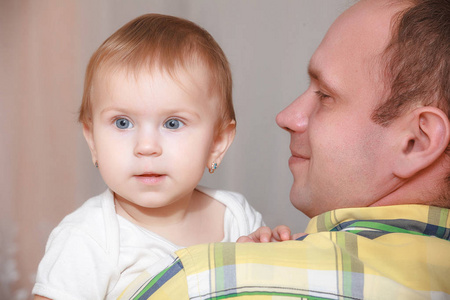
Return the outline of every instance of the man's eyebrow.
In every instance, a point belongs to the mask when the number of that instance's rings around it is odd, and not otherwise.
[[[338,95],[340,94],[338,89],[334,87],[330,80],[329,80],[322,75],[324,74],[317,69],[311,63],[311,61],[308,66],[307,72],[309,77],[319,82],[320,86],[328,93],[329,93],[333,95]]]
[[[311,61],[308,65],[307,71],[308,75],[311,79],[319,80],[319,76],[317,71],[312,67],[311,63]]]

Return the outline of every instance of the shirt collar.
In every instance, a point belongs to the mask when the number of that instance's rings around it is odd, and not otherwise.
[[[306,230],[308,234],[326,231],[343,231],[355,233],[370,238],[375,238],[390,233],[404,233],[431,236],[435,236],[450,241],[450,216],[449,209],[432,206],[422,205],[398,205],[394,206],[369,207],[357,208],[347,208],[329,211],[311,219]]]

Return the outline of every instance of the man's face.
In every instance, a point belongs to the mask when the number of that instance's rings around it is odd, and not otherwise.
[[[294,178],[290,196],[293,205],[310,217],[336,208],[369,206],[393,190],[397,182],[392,174],[392,138],[389,128],[382,127],[372,121],[371,114],[384,97],[384,85],[381,76],[380,56],[388,43],[390,22],[394,9],[383,1],[367,1],[363,0],[351,8],[337,19],[312,57],[309,66],[310,85],[306,91],[276,117],[278,125],[291,133],[290,147],[292,155],[288,163]]]

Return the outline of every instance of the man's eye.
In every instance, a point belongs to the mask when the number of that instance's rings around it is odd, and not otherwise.
[[[166,128],[171,129],[177,129],[185,125],[184,124],[184,123],[176,119],[170,119],[166,121],[163,126]]]
[[[330,98],[330,96],[325,94],[322,92],[318,90],[319,91],[315,91],[315,93],[321,101],[325,99]]]
[[[120,129],[129,129],[133,127],[133,125],[129,120],[122,118],[118,119],[115,122],[116,127]]]

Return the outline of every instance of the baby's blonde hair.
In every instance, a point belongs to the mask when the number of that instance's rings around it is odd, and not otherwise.
[[[83,98],[79,114],[79,121],[83,124],[88,126],[92,125],[92,112],[91,95],[94,78],[101,69],[114,68],[123,68],[128,71],[137,72],[146,67],[150,72],[158,67],[161,71],[165,71],[173,77],[176,77],[176,70],[181,67],[188,71],[189,65],[198,64],[205,67],[210,78],[209,94],[220,98],[218,117],[219,126],[226,126],[230,121],[235,120],[235,115],[232,100],[232,81],[230,68],[226,57],[219,45],[208,32],[191,21],[171,16],[156,14],[146,14],[135,19],[126,24],[109,37],[93,54],[86,69]]]

